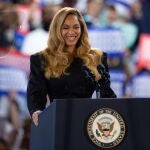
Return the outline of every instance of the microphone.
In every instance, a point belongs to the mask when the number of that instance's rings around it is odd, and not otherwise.
[[[82,69],[85,75],[86,79],[87,79],[92,82],[92,84],[94,85],[96,92],[96,96],[98,100],[100,97],[100,85],[95,79],[95,75],[91,72],[89,68],[85,66],[82,66]]]

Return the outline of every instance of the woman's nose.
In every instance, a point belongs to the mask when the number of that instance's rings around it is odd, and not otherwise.
[[[74,31],[71,27],[68,32],[69,33],[71,34],[75,32]]]

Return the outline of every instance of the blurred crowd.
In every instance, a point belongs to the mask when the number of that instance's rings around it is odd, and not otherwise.
[[[141,70],[137,70],[136,64],[139,45],[139,39],[141,34],[145,33],[150,35],[150,15],[149,11],[150,7],[150,2],[147,0],[0,0],[0,47],[14,51],[18,51],[23,54],[31,56],[30,55],[45,48],[47,43],[48,33],[49,26],[53,17],[57,11],[61,8],[65,6],[69,6],[78,8],[82,13],[85,20],[88,28],[95,27],[117,27],[122,31],[124,38],[125,47],[124,54],[124,58],[113,57],[109,58],[108,61],[110,68],[121,69],[125,71],[126,75],[126,85],[133,75],[140,71],[145,70],[149,72],[149,68],[142,68]],[[24,96],[23,98],[15,91],[12,89],[4,96],[0,96],[0,150],[29,150],[29,141],[30,127],[31,121],[28,113],[26,109],[26,99]],[[130,93],[126,93],[125,97],[129,97]]]

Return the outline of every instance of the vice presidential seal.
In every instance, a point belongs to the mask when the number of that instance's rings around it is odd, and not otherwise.
[[[87,124],[87,130],[88,136],[93,143],[99,147],[104,148],[111,148],[116,146],[121,143],[121,142],[124,138],[126,130],[125,125],[125,123],[123,119],[120,114],[116,111],[112,109],[107,108],[103,108],[94,112],[89,118]]]

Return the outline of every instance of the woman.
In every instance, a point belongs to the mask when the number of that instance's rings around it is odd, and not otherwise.
[[[68,7],[64,7],[56,13],[50,26],[48,44],[47,48],[44,50],[31,56],[30,60],[31,64],[30,68],[31,70],[29,79],[27,92],[28,108],[34,122],[37,126],[38,120],[38,116],[41,111],[45,108],[47,100],[47,94],[51,102],[55,99],[80,98],[91,98],[93,93],[98,85],[99,90],[100,88],[101,97],[110,98],[115,98],[116,96],[112,89],[110,87],[110,83],[108,70],[106,53],[104,53],[100,50],[92,49],[90,45],[86,25],[83,18],[81,14],[77,9]],[[101,72],[100,65],[103,65],[105,70],[102,75]]]

